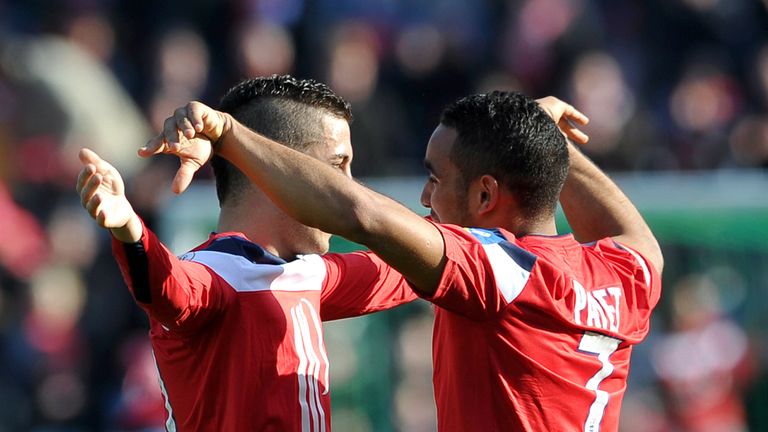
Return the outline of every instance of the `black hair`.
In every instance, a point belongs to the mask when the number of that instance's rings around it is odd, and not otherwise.
[[[565,139],[552,119],[535,101],[517,92],[494,92],[465,97],[448,106],[442,114],[440,123],[457,131],[457,138],[451,149],[450,159],[458,168],[466,185],[485,174],[491,175],[515,195],[525,217],[543,217],[553,214],[569,168],[568,150]]]
[[[300,151],[305,151],[318,142],[322,132],[321,120],[323,116],[329,114],[352,123],[351,107],[347,102],[337,95],[326,85],[310,79],[298,79],[289,75],[273,75],[244,80],[228,90],[220,102],[219,110],[230,114],[242,124],[259,133],[282,144]],[[241,192],[247,188],[250,182],[242,172],[223,158],[215,156],[211,162],[216,182],[216,190],[220,205],[237,200]]]

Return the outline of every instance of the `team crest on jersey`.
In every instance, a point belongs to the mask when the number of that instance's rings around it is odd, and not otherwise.
[[[190,251],[178,257],[180,260],[185,261],[193,261],[193,260],[195,256],[196,255],[194,251]]]

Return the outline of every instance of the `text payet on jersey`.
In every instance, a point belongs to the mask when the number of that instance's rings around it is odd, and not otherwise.
[[[620,299],[623,291],[618,287],[613,287],[603,288],[587,291],[578,281],[574,280],[573,282],[576,299],[574,306],[574,322],[579,325],[585,325],[613,332],[618,332],[620,325]]]

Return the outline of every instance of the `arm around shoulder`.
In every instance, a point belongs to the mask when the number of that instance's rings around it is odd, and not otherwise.
[[[399,203],[356,182],[339,170],[319,160],[275,142],[254,132],[232,119],[227,134],[222,137],[218,153],[235,165],[260,187],[284,212],[302,223],[365,245],[403,275],[419,293],[430,295],[436,290],[444,267],[444,247],[442,235],[435,226]]]

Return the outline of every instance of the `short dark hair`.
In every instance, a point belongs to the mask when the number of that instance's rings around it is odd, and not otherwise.
[[[450,158],[461,172],[465,185],[482,175],[489,174],[515,194],[525,217],[541,217],[553,214],[569,168],[568,150],[565,139],[552,119],[535,101],[517,92],[495,91],[487,94],[472,95],[456,101],[444,110],[441,117],[441,123],[456,130],[458,136],[452,147]]]
[[[337,95],[326,85],[310,79],[298,79],[289,75],[271,75],[273,76],[247,79],[239,83],[226,92],[220,103],[219,110],[230,114],[241,123],[253,130],[269,138],[300,151],[305,151],[317,143],[322,132],[320,119],[325,115],[332,115],[351,123],[352,117],[350,104]],[[230,200],[236,200],[240,193],[248,187],[249,181],[245,175],[233,165],[221,157],[215,156],[211,162],[215,176],[217,195],[221,205]]]

